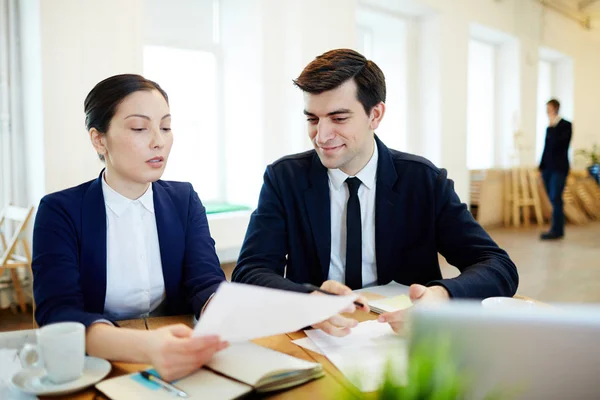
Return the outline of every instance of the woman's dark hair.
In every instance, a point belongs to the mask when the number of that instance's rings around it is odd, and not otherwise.
[[[110,127],[110,123],[116,112],[118,105],[129,95],[135,92],[143,90],[158,90],[168,103],[168,97],[166,93],[157,83],[135,74],[122,74],[110,77],[98,83],[89,93],[84,101],[85,121],[86,128],[88,131],[94,128],[100,133],[105,134]],[[99,153],[99,157],[103,162],[105,157]]]
[[[374,62],[367,59],[359,53],[350,49],[335,49],[327,52],[319,56],[304,68],[300,76],[293,83],[303,91],[312,94],[317,94],[337,88],[350,79],[354,79],[357,86],[357,99],[362,105],[366,113],[370,114],[372,108],[380,102],[385,102],[386,96],[386,87],[384,74]]]

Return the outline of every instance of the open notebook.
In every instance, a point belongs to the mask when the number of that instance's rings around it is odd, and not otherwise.
[[[289,388],[323,376],[324,374],[321,364],[306,361],[248,342],[232,344],[229,348],[216,354],[208,365],[194,373],[173,383],[180,389],[186,392],[189,397],[199,397],[214,400],[236,399],[254,391],[261,393]],[[136,398],[153,399],[170,399],[174,396],[156,384],[148,381],[141,377],[139,373],[136,373],[106,380],[96,385],[98,389],[111,399],[116,400]]]

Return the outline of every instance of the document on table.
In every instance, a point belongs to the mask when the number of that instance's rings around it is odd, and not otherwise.
[[[0,399],[7,400],[28,400],[37,399],[37,397],[23,393],[13,386],[11,382],[13,376],[22,368],[17,354],[19,350],[13,349],[0,348]]]
[[[398,377],[398,382],[406,382],[406,373],[408,360],[406,340],[394,334],[389,324],[381,323],[374,321],[364,321],[352,330],[350,334],[342,338],[331,336],[320,330],[305,330],[306,334],[321,351],[344,375],[351,383],[364,392],[376,391],[380,386],[384,377],[386,366],[390,365],[394,372],[394,376]]]
[[[257,338],[296,331],[327,319],[339,313],[351,305],[358,296],[354,294],[346,296],[313,295],[257,286],[226,282],[220,285],[216,293],[210,301],[194,329],[194,336],[209,335],[219,335],[223,341],[236,342],[252,340]]]
[[[314,343],[309,337],[304,337],[306,338],[296,339],[291,342],[295,344],[306,349],[322,355],[324,355],[323,353]]]

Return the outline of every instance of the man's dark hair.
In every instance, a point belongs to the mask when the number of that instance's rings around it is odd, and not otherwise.
[[[380,102],[385,102],[386,96],[386,88],[384,75],[380,68],[372,61],[368,60],[361,54],[351,49],[336,49],[327,52],[315,58],[311,63],[306,66],[298,78],[292,82],[304,92],[319,94],[336,88],[353,78],[357,86],[357,99],[363,106],[366,113],[370,114],[372,108]]]
[[[552,99],[547,102],[547,105],[552,105],[552,106],[557,114],[558,113],[560,109],[560,103],[559,101],[555,99]]]

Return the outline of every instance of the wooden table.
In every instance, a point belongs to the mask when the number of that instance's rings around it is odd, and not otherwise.
[[[306,337],[303,331],[277,335],[255,340],[253,342],[268,348],[305,360],[322,364],[325,373],[324,377],[307,383],[297,387],[266,396],[270,399],[333,399],[338,398],[345,394],[358,397],[360,393],[326,357],[296,345],[291,341]],[[193,316],[174,316],[172,317],[159,317],[120,321],[121,327],[146,330],[155,329],[172,324],[181,323],[193,327]],[[149,365],[112,362],[113,367],[107,379],[143,370],[152,367]],[[80,400],[107,399],[104,395],[93,387],[68,397],[70,399]],[[362,311],[357,311],[351,316],[360,322],[377,319],[377,315],[373,313],[366,313]],[[375,294],[361,293],[371,300],[383,297]],[[515,298],[534,301],[538,304],[544,304],[525,296],[516,295]],[[56,397],[39,397],[43,399],[56,399]]]
[[[355,389],[328,359],[321,355],[305,349],[292,343],[292,341],[306,336],[303,331],[286,334],[276,335],[265,338],[254,340],[255,343],[301,359],[322,364],[325,372],[325,377],[306,383],[300,386],[267,396],[270,399],[304,399],[308,398],[321,399],[339,398],[340,394],[357,393]],[[173,324],[182,323],[191,327],[193,323],[193,316],[175,316],[171,317],[160,317],[122,321],[118,322],[121,327],[136,329],[154,329]],[[113,367],[107,379],[143,370],[152,367],[149,365],[112,362]],[[84,400],[107,399],[102,393],[94,388],[90,388],[84,391],[71,395],[68,399]],[[376,315],[358,311],[352,316],[360,321],[375,319]],[[39,397],[43,399],[56,399],[56,397]]]

